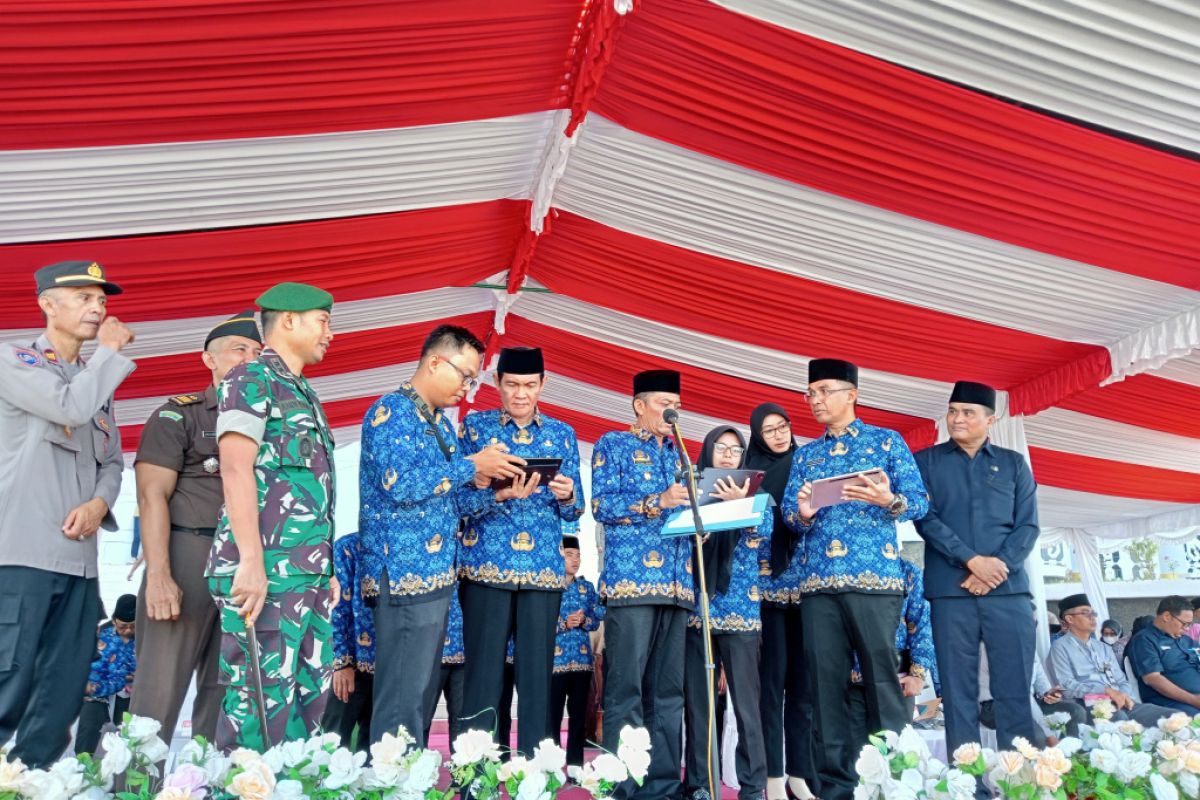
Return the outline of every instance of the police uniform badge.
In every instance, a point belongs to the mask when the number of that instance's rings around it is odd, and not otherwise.
[[[42,365],[42,356],[33,350],[25,348],[14,348],[14,354],[19,361],[30,367],[37,367]]]

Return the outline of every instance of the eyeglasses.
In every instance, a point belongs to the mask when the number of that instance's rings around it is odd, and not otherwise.
[[[850,391],[852,387],[844,387],[831,389],[824,388],[817,390],[809,390],[805,392],[805,396],[810,402],[816,399],[826,399],[831,395],[839,392]]]
[[[745,448],[735,445],[733,446],[722,443],[716,443],[713,447],[714,453],[721,453],[735,456],[740,456],[745,452]]]
[[[459,374],[463,386],[472,390],[478,387],[479,383],[479,379],[471,375],[449,360],[445,360],[444,363],[450,366]]]
[[[1072,612],[1062,615],[1065,616],[1083,616],[1089,618],[1094,619],[1098,617],[1098,613],[1094,610],[1087,610],[1089,611]]]
[[[784,422],[770,428],[763,428],[761,432],[763,437],[766,438],[788,433],[790,430],[790,422]]]

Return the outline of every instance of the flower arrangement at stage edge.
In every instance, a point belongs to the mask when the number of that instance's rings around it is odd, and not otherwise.
[[[469,731],[456,738],[451,759],[444,764],[437,750],[413,748],[414,739],[402,729],[371,746],[372,766],[365,766],[366,753],[353,753],[339,746],[339,737],[332,733],[274,746],[262,754],[241,747],[226,757],[200,737],[184,746],[177,755],[174,770],[160,781],[157,766],[170,753],[155,721],[127,714],[120,728],[103,736],[103,755],[99,760],[87,755],[65,758],[45,770],[31,770],[0,751],[0,800],[298,800],[450,800],[456,795],[482,800],[498,798],[503,788],[513,800],[552,800],[565,785],[565,752],[554,740],[544,740],[529,757],[515,756],[508,764],[500,764],[501,751],[486,731]],[[626,727],[621,732],[617,755],[605,753],[582,770],[580,784],[600,800],[609,797],[617,785],[629,778],[641,783],[649,766],[649,737],[645,730]],[[452,773],[449,787],[437,788],[443,765]]]
[[[1093,726],[1081,726],[1081,738],[1064,738],[1057,746],[1039,749],[1021,737],[1014,740],[1012,750],[993,752],[974,743],[956,749],[950,767],[935,760],[918,737],[885,732],[873,738],[858,760],[860,783],[855,792],[856,800],[907,800],[963,797],[977,777],[1008,800],[1200,800],[1200,718],[1178,713],[1147,729],[1135,721],[1097,720]]]
[[[1111,700],[1105,699],[1096,702],[1090,708],[1092,716],[1094,720],[1110,720],[1114,717],[1116,710]]]
[[[1066,730],[1071,718],[1070,714],[1063,712],[1057,712],[1045,715],[1044,720],[1046,724],[1054,733],[1057,738],[1062,739],[1066,734]]]

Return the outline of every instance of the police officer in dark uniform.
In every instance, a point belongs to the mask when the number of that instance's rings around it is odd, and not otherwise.
[[[46,319],[46,330],[34,341],[0,343],[0,743],[17,734],[9,756],[37,769],[57,760],[68,744],[70,726],[79,713],[96,641],[96,625],[100,618],[96,531],[118,529],[110,510],[119,493],[123,469],[119,430],[112,412],[112,394],[135,367],[120,351],[134,339],[128,327],[107,314],[107,298],[122,291],[96,262],[66,261],[42,268],[35,273],[39,307]],[[79,353],[84,341],[97,340],[98,346],[86,363]]]
[[[194,673],[197,690],[192,716],[192,733],[213,740],[223,691],[219,683],[218,658],[221,635],[218,610],[207,587],[204,570],[223,499],[216,435],[218,409],[216,387],[232,367],[258,359],[263,345],[253,309],[219,323],[208,333],[200,359],[211,374],[211,383],[201,392],[176,396],[154,411],[143,427],[135,467],[146,569],[138,599],[136,640],[138,665],[130,712],[162,721],[164,736],[169,742]]]

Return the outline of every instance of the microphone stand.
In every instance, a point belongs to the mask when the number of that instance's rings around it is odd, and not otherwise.
[[[712,641],[709,602],[703,556],[703,542],[706,535],[703,526],[697,492],[695,471],[686,449],[678,422],[678,412],[668,408],[662,418],[671,426],[674,440],[680,456],[694,522],[694,551],[697,567],[706,678],[707,720],[706,773],[710,797],[714,800],[719,800],[717,773],[719,765],[714,758],[714,748],[717,741],[714,686],[716,677]]]

